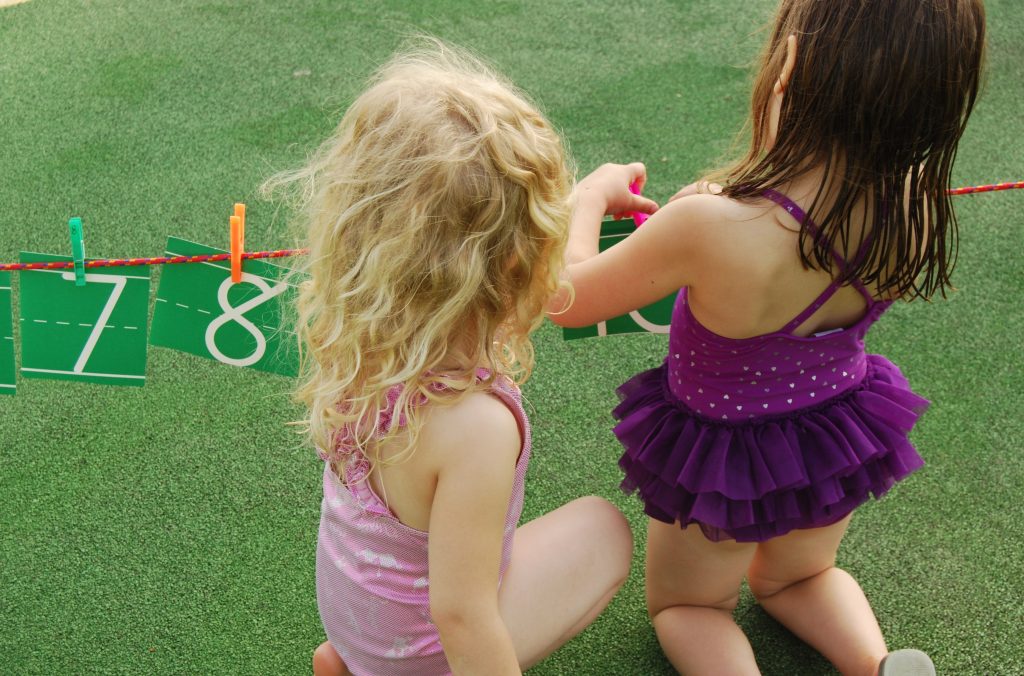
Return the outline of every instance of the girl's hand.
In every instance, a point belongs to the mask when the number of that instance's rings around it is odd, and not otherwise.
[[[617,217],[634,211],[653,215],[658,209],[658,204],[652,200],[630,192],[629,185],[636,181],[641,191],[646,181],[646,170],[642,163],[637,162],[626,165],[614,164],[604,164],[581,180],[576,186],[577,208],[587,207],[596,211],[600,210],[603,215],[611,214]]]
[[[712,183],[705,181],[698,181],[685,186],[669,199],[669,202],[694,194],[711,194],[716,195],[722,193],[722,186],[716,183]]]
[[[605,215],[612,214],[617,218],[632,212],[652,214],[658,210],[658,205],[654,201],[631,192],[630,185],[635,182],[641,191],[646,180],[646,171],[643,163],[632,163],[627,165],[613,164],[604,164],[576,184],[575,192],[575,206],[569,231],[569,238],[565,253],[565,264],[571,264],[586,260],[598,254],[601,221]],[[555,312],[564,307],[566,290],[564,289],[551,300],[550,311]]]

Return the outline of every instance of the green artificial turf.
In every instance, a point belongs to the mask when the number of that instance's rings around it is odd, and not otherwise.
[[[722,157],[745,116],[750,62],[774,6],[770,0],[434,2],[32,0],[0,11],[0,261],[13,262],[21,250],[68,254],[67,218],[82,216],[90,257],[156,256],[170,234],[225,248],[231,203],[248,203],[247,249],[283,248],[295,243],[284,210],[256,199],[257,186],[273,172],[295,166],[329,131],[371,70],[411,33],[426,32],[475,49],[533,94],[564,134],[582,172],[606,161],[645,161],[649,168],[648,194],[662,201]],[[21,379],[16,397],[0,397],[0,673],[304,673],[322,634],[315,602],[313,571],[321,464],[285,424],[302,414],[288,399],[289,380],[152,347],[143,389]],[[957,198],[963,238],[955,292],[948,300],[895,306],[870,335],[870,348],[888,354],[934,404],[913,434],[929,465],[884,498],[859,510],[838,558],[863,585],[891,645],[925,648],[944,674],[1024,674],[1024,468],[1022,258],[1024,191]],[[567,342],[548,324],[537,335],[539,368],[525,389],[536,431],[524,518],[533,518],[583,493],[605,495],[626,511],[638,544],[631,580],[595,625],[531,672],[537,674],[671,674],[645,616],[642,578],[644,523],[637,501],[621,496],[610,413],[617,384],[663,358],[665,337],[635,336]],[[990,52],[986,87],[962,146],[955,177],[958,185],[1024,179],[1024,19],[1015,0],[988,0]],[[737,614],[766,674],[831,674],[828,664],[764,614],[745,590]]]

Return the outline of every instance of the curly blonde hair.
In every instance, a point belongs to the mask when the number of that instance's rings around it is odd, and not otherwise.
[[[312,442],[334,463],[357,449],[374,464],[382,462],[375,449],[398,433],[400,419],[408,432],[402,449],[387,460],[399,462],[413,451],[419,426],[417,409],[422,402],[451,402],[503,375],[523,383],[535,365],[530,335],[540,324],[546,300],[557,290],[571,209],[572,176],[562,142],[550,124],[521,91],[472,56],[432,39],[420,43],[395,55],[374,76],[306,167],[274,177],[264,187],[297,186],[310,254],[297,301],[297,331],[302,356],[300,382],[294,397],[309,408],[308,431]],[[477,368],[487,368],[491,375],[478,384]]]

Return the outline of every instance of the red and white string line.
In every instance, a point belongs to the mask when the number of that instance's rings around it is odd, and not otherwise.
[[[189,256],[181,256],[119,259],[99,259],[85,261],[84,268],[120,267],[133,266],[230,261],[231,253],[220,253]],[[43,262],[0,264],[0,271],[74,269],[74,261],[56,261],[54,262]],[[245,252],[241,254],[242,260],[249,259],[280,258],[307,254],[309,249],[285,249],[272,251],[252,252]]]
[[[122,267],[133,266],[230,261],[231,253],[221,253],[190,256],[157,257],[145,258],[109,259],[88,260],[84,264],[84,268]],[[1024,189],[1024,181],[1017,181],[949,189],[948,195],[955,196],[1018,189]],[[0,264],[0,271],[74,269],[74,261],[56,261],[52,262],[18,263]],[[309,254],[307,248],[254,252],[241,253],[242,260],[272,258],[281,258]]]

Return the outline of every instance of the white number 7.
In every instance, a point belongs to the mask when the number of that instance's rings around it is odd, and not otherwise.
[[[116,304],[128,281],[126,277],[118,275],[87,273],[85,276],[86,282],[112,284],[114,286],[77,360],[73,369],[73,373],[82,373]],[[62,272],[62,279],[75,282],[74,272]]]

